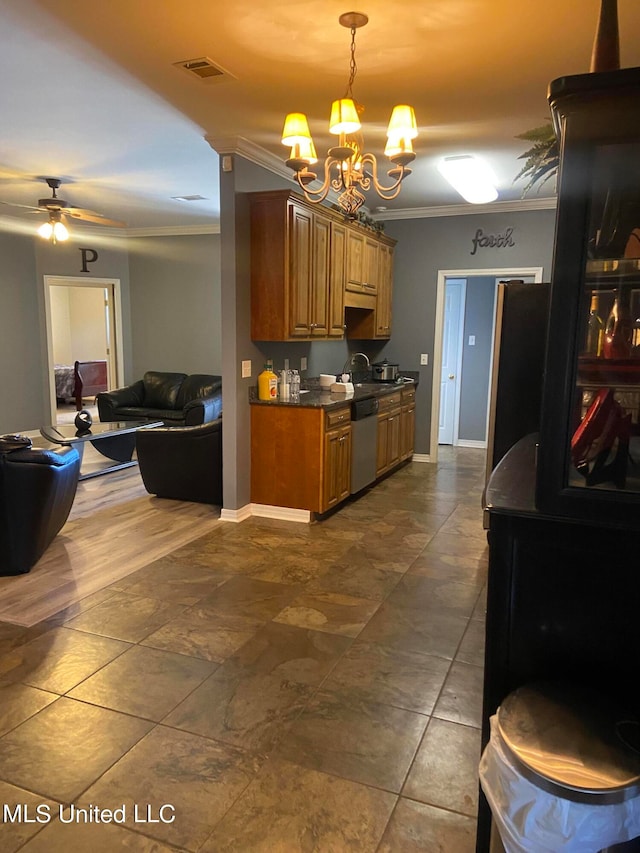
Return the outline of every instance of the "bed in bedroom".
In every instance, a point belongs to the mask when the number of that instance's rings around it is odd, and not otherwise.
[[[83,408],[82,398],[94,397],[99,392],[108,390],[107,369],[107,363],[105,359],[95,361],[75,361],[74,366],[64,365],[55,365],[54,369],[55,375],[56,399],[62,401],[74,401],[78,412]]]

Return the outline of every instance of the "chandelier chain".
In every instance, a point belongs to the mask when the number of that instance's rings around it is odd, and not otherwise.
[[[345,98],[349,97],[349,98],[353,99],[352,87],[357,71],[357,67],[355,57],[355,41],[356,27],[351,25],[351,35],[350,58],[350,73]]]

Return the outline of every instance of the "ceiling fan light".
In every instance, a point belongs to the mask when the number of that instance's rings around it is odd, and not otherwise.
[[[53,235],[56,241],[63,242],[69,238],[69,234],[68,230],[62,222],[58,221],[53,225]]]
[[[406,139],[414,139],[418,136],[417,126],[414,109],[408,105],[397,105],[393,108],[387,131],[387,137],[391,140],[394,138],[402,137]]]
[[[39,227],[37,232],[41,238],[48,240],[51,239],[54,230],[52,222],[47,221]]]
[[[282,144],[292,147],[297,144],[301,145],[308,141],[313,145],[306,115],[301,113],[291,113],[286,116],[281,140]]]
[[[350,98],[345,98],[334,101],[332,104],[330,123],[330,132],[335,135],[355,133],[361,129],[361,125],[354,101]]]
[[[494,178],[488,167],[481,161],[470,155],[445,157],[438,165],[438,169],[445,178],[466,201],[473,204],[481,204],[493,201],[499,196],[493,182]]]

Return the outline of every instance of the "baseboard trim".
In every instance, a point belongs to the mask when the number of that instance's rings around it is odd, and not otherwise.
[[[220,520],[235,523],[239,523],[251,517],[252,515],[252,504],[248,504],[236,510],[221,508]]]
[[[309,523],[311,520],[311,512],[307,510],[284,507],[272,505],[251,504],[251,514],[254,516],[304,523]]]
[[[487,448],[487,441],[467,440],[459,439],[456,446],[461,447],[483,449]]]
[[[422,463],[428,463],[432,462],[430,454],[414,453],[412,456],[412,461]]]

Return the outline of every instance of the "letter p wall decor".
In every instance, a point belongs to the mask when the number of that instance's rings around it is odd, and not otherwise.
[[[82,263],[81,272],[89,272],[88,265],[96,262],[99,256],[97,250],[90,248],[79,248],[81,255],[82,259]]]

